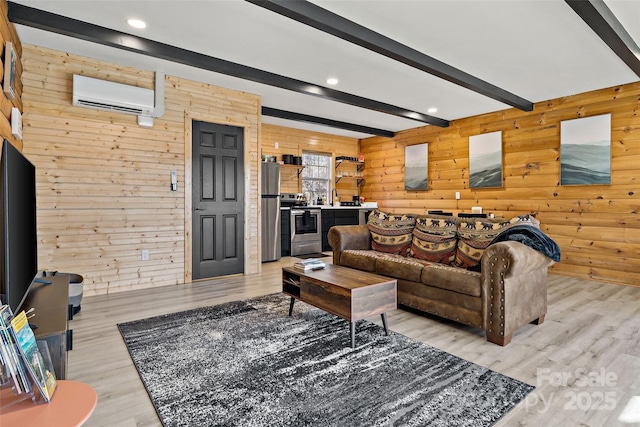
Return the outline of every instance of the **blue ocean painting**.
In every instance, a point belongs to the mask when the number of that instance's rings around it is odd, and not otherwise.
[[[562,146],[561,157],[561,185],[611,184],[611,165],[610,160],[611,156],[610,143],[607,141],[606,145],[598,144],[568,144]]]
[[[473,157],[470,161],[470,188],[479,188],[502,187],[502,155],[501,151],[498,151]]]
[[[499,131],[490,133],[472,136],[469,137],[469,184],[470,188],[489,188],[502,187],[502,133]]]
[[[428,190],[428,144],[419,144],[405,147],[405,190],[407,191]]]
[[[601,115],[565,121],[561,122],[560,185],[569,185],[611,184],[611,114]]]

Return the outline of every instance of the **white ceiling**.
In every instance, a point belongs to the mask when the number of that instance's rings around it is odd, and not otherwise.
[[[510,106],[448,82],[242,0],[176,0],[172,1],[114,0],[16,0],[21,4],[304,81],[324,86],[328,77],[338,77],[337,90],[427,114],[429,108],[436,107],[439,111],[430,115],[449,120],[505,109]],[[313,3],[530,101],[536,102],[640,80],[563,0],[415,0],[411,1],[385,0],[314,0]],[[31,28],[17,24],[18,33],[22,43],[37,45],[143,69],[163,71],[168,74],[261,95],[263,106],[393,131],[419,127],[424,123],[277,88]],[[640,0],[605,0],[607,5],[640,46]],[[264,116],[262,122],[361,138],[371,135]],[[133,17],[143,19],[149,25],[144,31],[128,27],[126,20]]]

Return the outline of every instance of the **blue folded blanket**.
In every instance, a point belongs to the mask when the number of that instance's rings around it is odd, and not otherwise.
[[[495,243],[503,241],[518,241],[542,253],[550,258],[555,262],[559,262],[561,258],[561,252],[557,243],[550,238],[543,232],[539,229],[530,225],[515,225],[500,233],[490,242],[488,246]],[[477,265],[469,268],[467,270],[481,272],[481,262]]]
[[[559,262],[561,258],[561,252],[557,243],[550,238],[543,232],[539,229],[530,225],[515,225],[500,233],[490,242],[489,246],[494,243],[504,241],[518,241],[544,254],[556,262]]]

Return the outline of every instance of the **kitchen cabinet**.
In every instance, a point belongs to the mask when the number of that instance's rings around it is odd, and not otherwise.
[[[291,256],[291,245],[290,212],[290,208],[282,209],[280,212],[281,216],[281,256]]]
[[[331,209],[322,209],[321,214],[321,221],[322,251],[331,251],[332,249],[329,244],[328,239],[328,232],[329,228],[335,225],[335,210]]]
[[[322,225],[321,233],[322,235],[322,251],[331,251],[332,249],[328,241],[328,232],[331,227],[335,225],[355,225],[359,224],[359,209],[329,208],[323,208],[321,217]]]

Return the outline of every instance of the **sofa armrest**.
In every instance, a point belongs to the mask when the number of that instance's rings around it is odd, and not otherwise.
[[[552,260],[543,254],[519,242],[513,241],[504,241],[493,244],[486,249],[481,258],[482,268],[481,277],[484,326],[489,341],[502,345],[508,344],[514,331],[531,322],[541,323],[547,311],[547,267],[553,264]]]
[[[349,249],[356,250],[367,250],[371,249],[371,235],[367,226],[368,225],[343,225],[339,226],[334,226],[329,229],[328,236],[329,243],[333,250],[333,265],[340,265],[340,258],[342,251]]]
[[[482,268],[482,272],[497,268],[496,261],[504,259],[507,263],[503,263],[502,267],[497,266],[502,270],[505,278],[521,275],[542,268],[546,268],[555,263],[551,259],[542,253],[524,244],[514,241],[502,241],[491,245],[486,249],[481,258]]]

